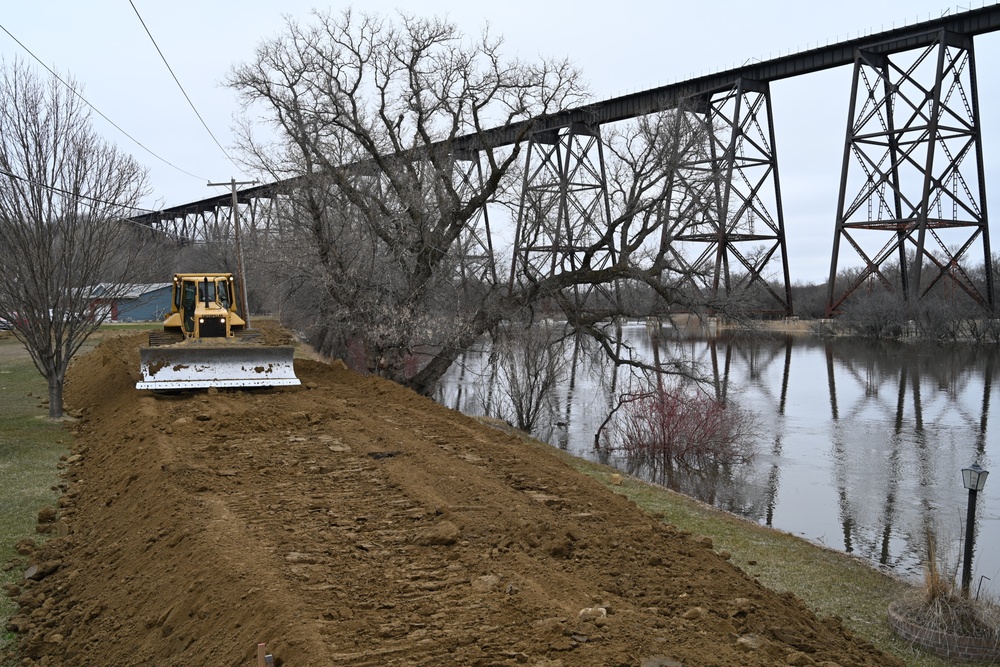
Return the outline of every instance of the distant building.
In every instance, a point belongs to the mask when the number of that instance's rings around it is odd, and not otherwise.
[[[133,285],[116,298],[102,296],[106,291],[105,285],[97,285],[92,292],[91,308],[94,313],[103,312],[107,314],[107,320],[122,322],[147,321],[162,321],[170,311],[171,305],[172,282],[151,284]]]

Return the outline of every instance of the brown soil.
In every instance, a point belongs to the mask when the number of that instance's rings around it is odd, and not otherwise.
[[[548,447],[488,427],[381,379],[360,377],[337,364],[295,361],[303,387],[276,390],[199,392],[163,397],[137,391],[139,335],[109,339],[73,366],[66,397],[79,415],[75,453],[69,460],[54,538],[38,549],[16,595],[22,608],[14,620],[24,664],[127,666],[254,666],[258,641],[285,667],[341,665],[732,666],[815,665],[874,666],[903,664],[851,635],[835,620],[818,618],[795,597],[766,590],[712,549],[710,540],[686,534],[645,514],[634,504],[570,468]]]

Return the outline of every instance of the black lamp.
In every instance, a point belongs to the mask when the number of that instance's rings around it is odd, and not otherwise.
[[[963,484],[969,491],[969,498],[967,514],[964,559],[962,582],[962,593],[964,597],[968,598],[972,574],[971,570],[973,546],[976,498],[977,492],[983,490],[989,473],[977,464],[962,469]]]

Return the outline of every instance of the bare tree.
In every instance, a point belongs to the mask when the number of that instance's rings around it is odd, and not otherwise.
[[[495,386],[488,387],[488,395],[483,396],[483,407],[488,415],[506,421],[517,428],[529,433],[536,433],[537,428],[544,425],[551,428],[555,411],[553,391],[565,381],[570,362],[565,327],[550,323],[541,323],[528,326],[518,325],[499,327],[494,331],[490,354],[491,378]]]
[[[6,277],[0,285],[0,315],[13,323],[15,336],[26,346],[37,368],[48,382],[50,418],[60,418],[63,412],[62,394],[65,372],[73,355],[104,320],[107,310],[99,306],[119,299],[130,284],[137,259],[150,234],[122,222],[144,193],[147,173],[133,159],[101,141],[92,130],[86,110],[73,82],[64,85],[54,76],[44,84],[28,66],[16,61],[0,73],[0,260]]]
[[[665,301],[677,301],[676,260],[669,247],[669,229],[690,223],[701,199],[689,197],[671,181],[692,151],[705,146],[705,129],[682,111],[650,115],[613,140],[618,168],[609,180],[614,212],[556,272],[535,270],[530,259],[511,263],[515,275],[500,275],[495,266],[475,268],[468,239],[484,206],[509,194],[523,151],[539,120],[585,101],[578,72],[566,61],[519,62],[504,59],[501,41],[487,34],[469,40],[450,22],[401,15],[397,21],[346,12],[339,15],[316,13],[311,27],[289,21],[283,35],[261,44],[253,61],[234,68],[228,82],[241,94],[248,114],[266,117],[278,135],[274,143],[260,142],[249,119],[244,125],[244,147],[250,161],[275,179],[292,179],[292,186],[276,208],[286,222],[277,264],[299,316],[295,322],[323,352],[353,360],[356,365],[427,393],[461,351],[505,320],[531,320],[540,308],[562,317],[577,331],[594,337],[612,354],[619,350],[603,323],[627,313],[613,297],[617,284],[636,283]],[[539,201],[526,215],[525,225],[541,234],[552,225],[550,204]],[[491,144],[494,127],[508,128],[516,135]],[[461,139],[473,135],[479,138],[474,152]]]

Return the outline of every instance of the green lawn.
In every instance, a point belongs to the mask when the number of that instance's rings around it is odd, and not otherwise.
[[[60,457],[69,451],[70,436],[60,423],[53,423],[47,417],[47,407],[41,406],[41,401],[47,399],[47,384],[35,368],[21,344],[8,333],[2,332],[0,338],[0,450],[0,564],[7,564],[17,557],[14,545],[24,538],[41,539],[35,530],[38,510],[47,505],[54,506],[60,494],[56,487],[60,480],[57,464]],[[0,590],[0,629],[4,628],[16,608],[15,602]],[[23,564],[9,568],[0,568],[0,586],[20,580]],[[0,635],[0,653],[14,637],[4,630]]]

